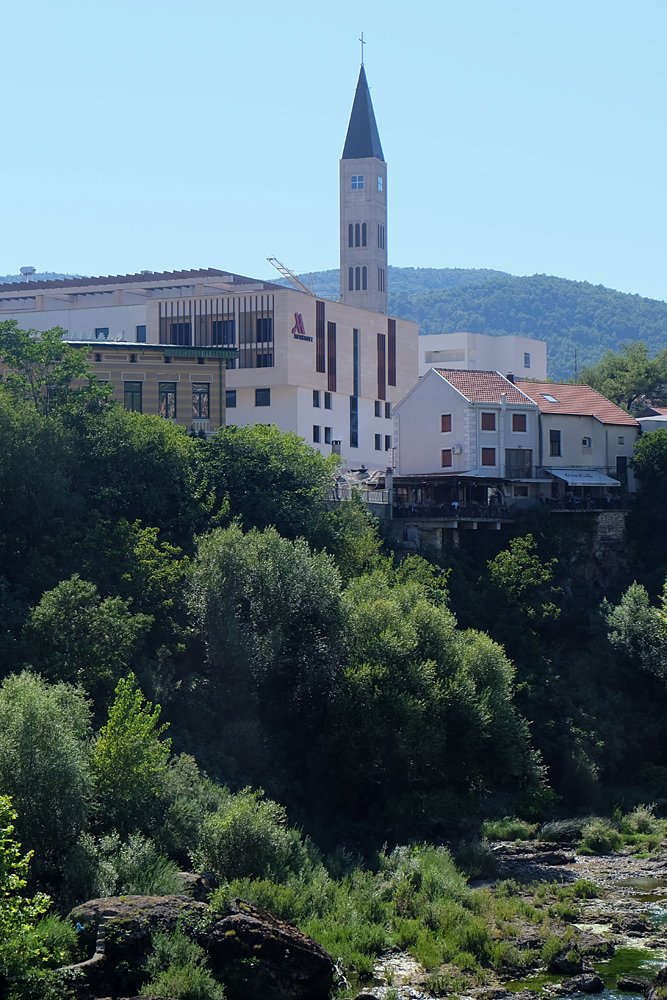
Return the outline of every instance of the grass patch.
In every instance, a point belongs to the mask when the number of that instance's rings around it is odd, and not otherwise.
[[[482,827],[483,837],[489,840],[515,841],[535,839],[539,828],[538,824],[532,824],[515,817],[503,817],[505,818],[485,821]]]

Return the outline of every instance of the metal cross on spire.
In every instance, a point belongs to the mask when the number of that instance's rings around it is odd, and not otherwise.
[[[364,45],[367,44],[364,40],[363,30],[362,32],[359,40],[361,44],[361,64],[363,67],[364,63]]]

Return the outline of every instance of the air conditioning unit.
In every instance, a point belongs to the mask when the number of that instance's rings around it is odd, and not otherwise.
[[[587,448],[588,448],[592,447],[592,441],[591,437],[583,437],[582,440],[582,447]]]
[[[452,454],[456,455],[460,455],[463,451],[463,447],[459,444],[456,444],[452,446]]]

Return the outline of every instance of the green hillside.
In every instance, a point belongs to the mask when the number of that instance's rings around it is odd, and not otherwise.
[[[520,334],[548,341],[549,372],[552,378],[568,378],[587,365],[595,363],[607,349],[617,349],[627,341],[644,340],[652,353],[667,346],[667,303],[620,292],[597,285],[543,275],[520,277],[493,270],[462,269],[395,268],[389,267],[389,311],[394,315],[419,322],[422,334],[461,331],[480,332],[493,335]],[[302,275],[302,279],[318,294],[332,298],[338,296],[338,271],[332,270]]]

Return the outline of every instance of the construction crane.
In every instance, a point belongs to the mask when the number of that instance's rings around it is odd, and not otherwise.
[[[314,297],[315,293],[307,286],[303,283],[299,277],[277,258],[269,256],[266,260],[273,265],[285,279],[287,279],[294,287],[303,292]]]

